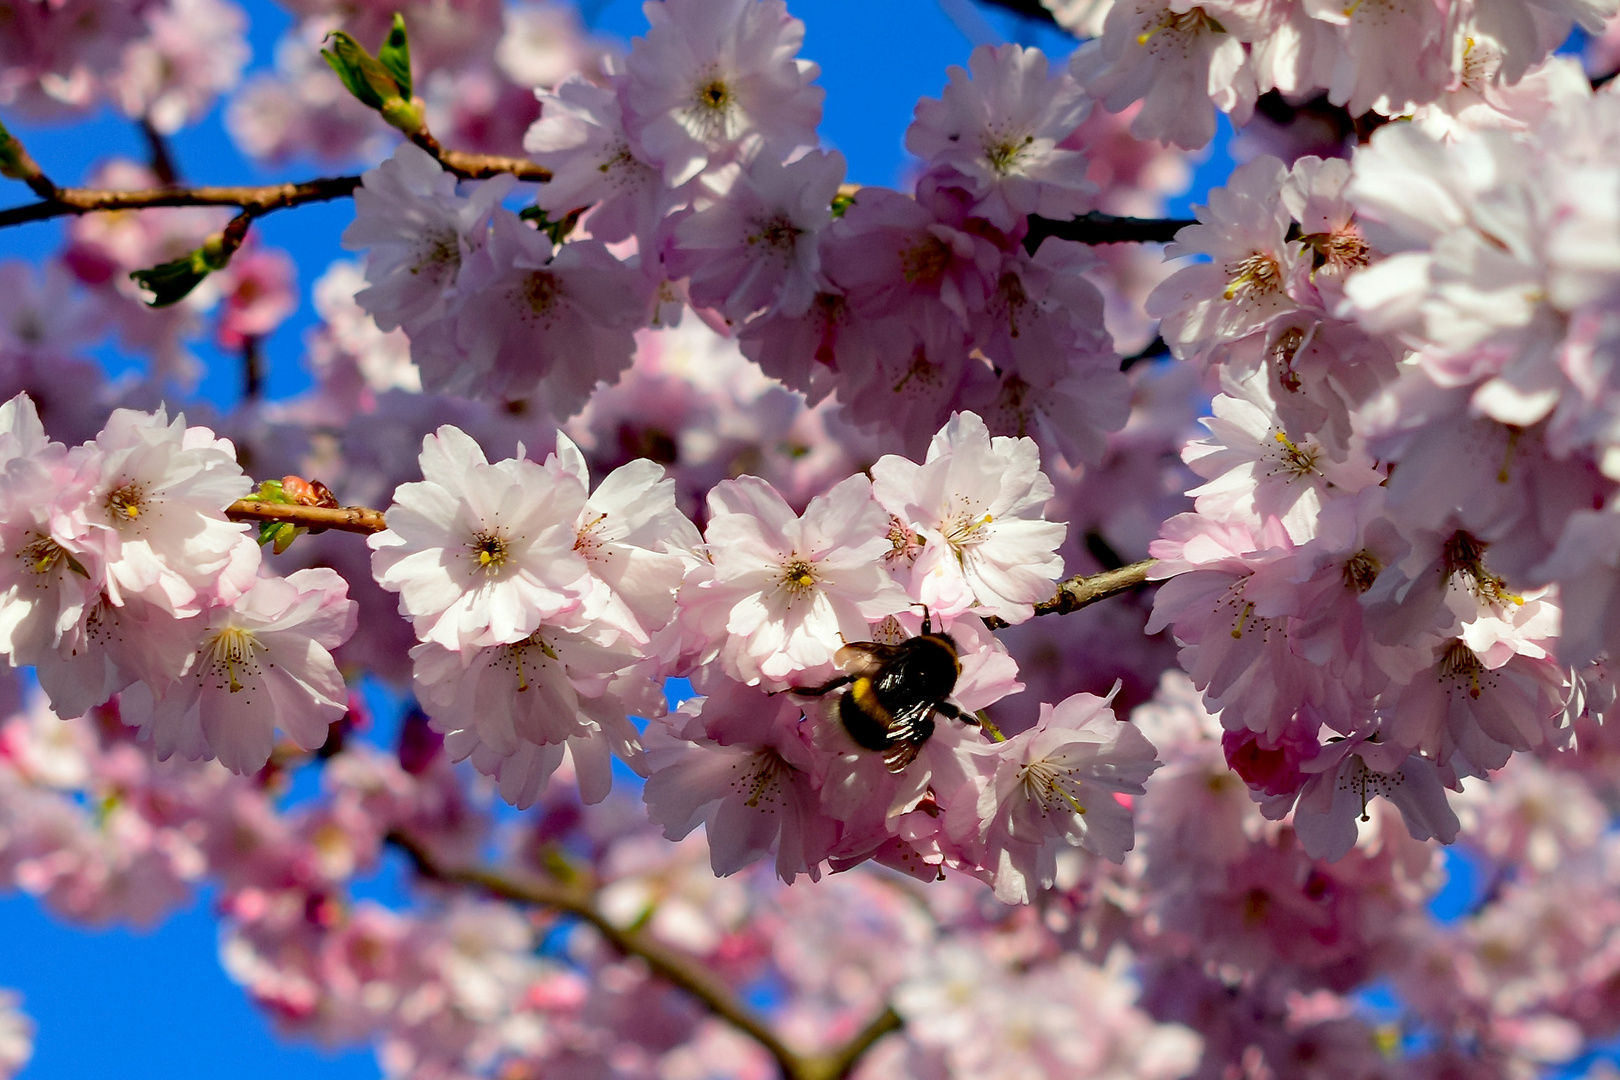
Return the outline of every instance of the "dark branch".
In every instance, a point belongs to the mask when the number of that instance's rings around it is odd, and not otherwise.
[[[786,1046],[770,1027],[697,959],[663,945],[642,929],[619,927],[597,908],[593,891],[587,885],[567,884],[549,878],[509,876],[482,868],[453,869],[439,864],[427,849],[401,833],[390,833],[388,840],[409,855],[418,874],[431,881],[474,888],[499,899],[566,912],[590,924],[622,955],[640,957],[655,974],[694,997],[713,1013],[756,1041],[775,1059],[785,1080],[843,1080],[866,1051],[882,1036],[901,1027],[901,1018],[887,1007],[849,1042],[825,1057],[803,1057]]]
[[[1157,219],[1122,217],[1099,212],[1092,212],[1067,221],[1059,221],[1033,215],[1029,218],[1030,230],[1024,241],[1025,249],[1033,255],[1047,237],[1052,237],[1088,244],[1135,243],[1156,243],[1172,241],[1178,230],[1197,223],[1195,219]]]
[[[245,401],[256,401],[262,396],[265,373],[261,338],[257,335],[247,335],[242,339],[241,351],[243,382],[243,397]]]
[[[173,187],[179,183],[180,176],[173,153],[165,136],[154,127],[148,118],[143,117],[139,122],[141,132],[148,146],[148,154],[149,166],[160,184],[166,187]]]
[[[1039,0],[977,0],[983,5],[1005,9],[1029,20],[1042,22],[1061,28],[1052,12],[1045,7]]]

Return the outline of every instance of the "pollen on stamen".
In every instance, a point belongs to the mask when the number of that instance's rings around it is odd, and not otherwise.
[[[236,627],[225,627],[219,631],[207,645],[205,650],[210,668],[216,676],[222,679],[232,695],[244,689],[242,674],[257,674],[258,669],[255,654],[261,647],[254,634],[250,631]]]
[[[1297,444],[1284,432],[1278,431],[1273,437],[1281,447],[1280,460],[1286,470],[1300,476],[1308,475],[1316,472],[1316,461],[1320,451],[1310,446],[1302,447]]]
[[[30,572],[41,575],[50,572],[66,557],[71,564],[71,556],[50,536],[38,536],[34,540],[20,548],[16,553],[16,557],[22,561]]]
[[[797,598],[811,591],[816,581],[813,565],[795,554],[783,565],[781,582],[792,598]]]
[[[1245,258],[1227,265],[1227,272],[1232,275],[1228,286],[1223,295],[1225,300],[1230,300],[1247,295],[1278,293],[1282,291],[1282,272],[1278,261],[1268,253],[1257,252]]]
[[[114,489],[107,494],[105,504],[115,521],[137,521],[145,508],[143,487],[135,483],[129,483]]]
[[[479,568],[487,575],[493,576],[501,570],[508,558],[507,544],[504,537],[494,531],[484,531],[475,535],[468,547]]]

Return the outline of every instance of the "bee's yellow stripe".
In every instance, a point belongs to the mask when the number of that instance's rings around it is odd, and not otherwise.
[[[862,676],[855,679],[849,692],[862,712],[886,727],[892,723],[892,716],[879,699],[875,691],[875,684],[871,678]]]

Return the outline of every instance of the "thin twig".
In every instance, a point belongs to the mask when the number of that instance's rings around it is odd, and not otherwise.
[[[243,336],[241,348],[243,383],[243,397],[245,401],[257,401],[262,395],[265,374],[262,350],[262,340],[260,336],[251,334]]]
[[[1075,576],[1060,583],[1057,594],[1051,599],[1034,606],[1035,615],[1067,614],[1102,600],[1136,588],[1146,583],[1155,560],[1149,559],[1112,570],[1106,570],[1090,576]],[[1003,628],[1010,624],[999,618],[992,616],[985,619],[986,625],[992,629]]]
[[[978,0],[986,6],[998,7],[1012,12],[1023,18],[1044,23],[1061,28],[1054,14],[1038,0]]]
[[[1030,228],[1024,242],[1025,249],[1033,255],[1047,237],[1052,237],[1088,244],[1104,244],[1134,242],[1147,243],[1170,242],[1180,229],[1197,223],[1195,219],[1121,217],[1100,212],[1092,212],[1067,221],[1055,220],[1033,215],[1029,218]]]
[[[166,187],[173,187],[179,183],[180,175],[173,153],[165,136],[159,132],[147,117],[142,117],[139,122],[139,128],[148,146],[149,166],[160,184]]]
[[[453,869],[439,864],[428,850],[406,835],[389,833],[388,840],[408,854],[421,877],[441,883],[470,886],[502,900],[554,909],[571,914],[594,927],[614,949],[624,955],[641,958],[655,974],[698,999],[710,1011],[759,1043],[776,1061],[786,1080],[842,1080],[877,1039],[901,1027],[901,1018],[887,1007],[847,1044],[824,1057],[803,1057],[786,1046],[766,1022],[738,999],[732,989],[714,976],[700,961],[661,944],[642,929],[618,927],[597,908],[591,888],[537,877],[520,879],[482,868]]]
[[[0,123],[0,175],[24,181],[34,193],[44,200],[55,199],[59,190],[29,153],[19,140]]]
[[[387,528],[383,512],[365,507],[322,507],[254,500],[238,500],[225,509],[226,516],[233,521],[288,522],[314,530],[327,529],[364,534],[379,533]]]

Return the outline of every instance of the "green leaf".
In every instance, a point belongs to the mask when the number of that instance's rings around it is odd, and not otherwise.
[[[0,175],[12,179],[28,179],[28,174],[23,163],[25,159],[25,152],[21,144],[11,135],[4,125],[0,123]]]
[[[855,203],[855,195],[841,192],[834,196],[831,205],[832,214],[836,218],[841,218],[849,207]]]
[[[530,206],[518,212],[520,219],[533,224],[541,231],[546,232],[555,244],[562,244],[576,226],[586,207],[576,208],[557,221],[551,220],[545,210],[537,206]]]
[[[395,12],[392,27],[378,53],[378,60],[393,77],[399,89],[399,96],[408,100],[413,96],[409,44],[405,23],[402,14]]]
[[[401,98],[400,84],[386,66],[357,43],[352,36],[343,31],[334,31],[327,35],[332,47],[322,50],[322,54],[348,90],[366,106],[381,110],[390,100]]]
[[[204,256],[203,249],[198,249],[181,258],[146,269],[131,272],[130,277],[154,295],[147,303],[154,308],[169,306],[183,299],[215,269]]]

